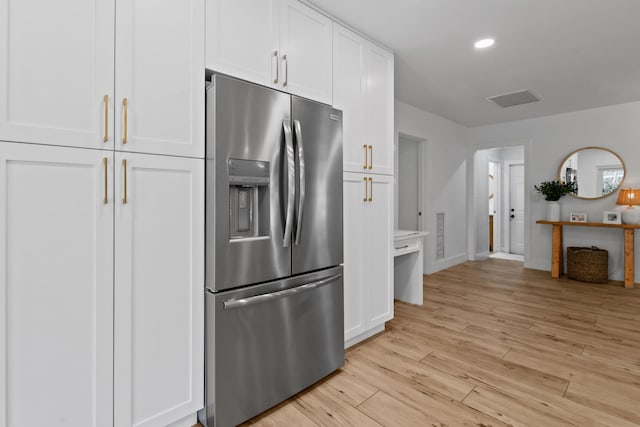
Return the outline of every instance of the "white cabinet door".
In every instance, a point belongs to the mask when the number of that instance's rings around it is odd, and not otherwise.
[[[94,148],[113,148],[114,28],[114,0],[66,0],[63,5],[59,2],[47,0],[0,0],[0,107],[0,140],[15,141]]]
[[[280,31],[280,42],[282,74],[282,88],[290,93],[328,104],[332,104],[332,20],[296,0],[281,0]]]
[[[343,184],[344,233],[343,239],[344,245],[344,316],[345,342],[367,330],[367,322],[366,324],[368,299],[366,292],[367,283],[366,279],[368,260],[367,254],[369,246],[366,219],[366,205],[365,201],[368,183],[362,174],[344,173]]]
[[[393,208],[393,176],[373,175],[370,185],[370,194],[371,202],[367,203],[368,228],[371,241],[369,245],[371,252],[371,257],[368,267],[369,273],[366,292],[371,298],[371,309],[368,320],[374,326],[380,325],[393,318],[393,219],[394,215]]]
[[[367,148],[365,144],[365,134],[366,124],[365,120],[366,102],[366,79],[365,58],[367,42],[355,33],[337,24],[334,24],[333,75],[333,105],[343,111],[343,155],[344,171],[363,172],[367,167]]]
[[[366,91],[367,95],[366,110],[366,144],[371,145],[369,161],[373,168],[368,173],[393,175],[394,158],[393,154],[394,140],[394,61],[393,54],[373,44],[368,42],[366,55],[367,71],[367,86]]]
[[[113,389],[113,218],[112,153],[95,150],[86,150],[15,143],[0,143],[0,280],[0,427],[65,425],[76,427],[91,426],[102,427],[113,426],[112,405]]]
[[[279,12],[278,0],[206,0],[206,67],[213,70],[267,86],[273,86],[278,84],[280,75],[278,29]]]
[[[194,157],[204,157],[204,0],[166,0],[159,3],[153,0],[117,0],[116,33],[116,150]]]
[[[204,160],[142,154],[116,153],[115,284],[115,426],[164,426],[194,413],[203,407],[204,323]]]

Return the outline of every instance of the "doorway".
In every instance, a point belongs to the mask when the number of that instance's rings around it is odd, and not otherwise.
[[[476,151],[474,155],[474,169],[473,180],[474,194],[475,254],[475,259],[500,258],[520,261],[524,261],[526,241],[525,210],[526,212],[525,169],[525,146],[508,146],[499,148],[490,148]]]
[[[422,156],[423,149],[422,145],[425,141],[403,135],[399,135],[398,142],[398,171],[397,175],[398,213],[398,228],[402,230],[422,230]]]

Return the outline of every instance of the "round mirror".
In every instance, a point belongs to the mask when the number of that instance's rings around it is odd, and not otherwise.
[[[625,168],[624,163],[618,155],[608,149],[596,147],[587,147],[575,151],[568,155],[562,162],[558,172],[558,180],[562,182],[575,182],[577,186],[577,193],[569,193],[576,197],[584,199],[595,199],[605,197],[617,190],[623,182],[625,174]]]

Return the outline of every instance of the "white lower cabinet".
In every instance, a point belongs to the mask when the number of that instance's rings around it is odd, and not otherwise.
[[[196,412],[203,406],[204,352],[204,250],[204,160],[140,154],[116,153],[115,282],[115,426],[163,426]]]
[[[0,142],[0,283],[0,427],[35,425],[82,427],[165,426],[181,420],[195,424],[195,413],[203,406],[203,372],[204,160],[83,149]]]
[[[94,150],[52,147],[15,143],[0,143],[0,280],[0,415],[0,427],[37,426],[113,426],[113,186],[105,182],[105,160],[108,168],[113,166],[113,153]],[[112,180],[112,174],[107,169],[107,180]]]
[[[345,321],[345,345],[349,346],[369,336],[393,317],[393,271],[392,266],[393,258],[393,177],[382,175],[368,175],[357,173],[344,173],[344,293]]]

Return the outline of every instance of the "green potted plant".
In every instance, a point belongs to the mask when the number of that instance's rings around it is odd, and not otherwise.
[[[567,183],[555,180],[553,181],[543,181],[538,185],[534,185],[534,187],[540,194],[544,195],[545,199],[548,203],[547,204],[546,216],[548,221],[560,221],[560,205],[558,202],[560,198],[569,193],[575,193],[577,190],[577,184],[574,182]]]

